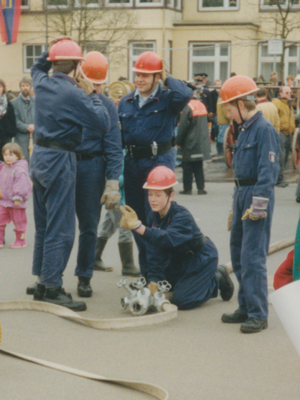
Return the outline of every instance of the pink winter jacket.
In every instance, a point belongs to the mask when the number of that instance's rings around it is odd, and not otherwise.
[[[0,187],[1,193],[0,206],[15,208],[27,208],[26,202],[31,194],[32,188],[31,182],[28,173],[28,164],[26,160],[19,160],[9,166],[4,163],[0,163]],[[21,203],[20,207],[16,207],[14,203],[18,199]]]

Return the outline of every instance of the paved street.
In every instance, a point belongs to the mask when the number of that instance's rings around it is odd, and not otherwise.
[[[148,381],[168,389],[171,400],[249,400],[295,400],[300,398],[300,360],[274,310],[270,304],[269,328],[261,333],[250,335],[240,334],[238,325],[225,325],[220,320],[222,313],[233,311],[237,308],[237,289],[230,303],[215,298],[196,310],[179,312],[177,320],[151,327],[117,331],[98,331],[52,315],[28,311],[2,312],[0,318],[2,329],[2,346],[7,349],[109,377]],[[62,373],[16,359],[0,355],[0,374],[1,400],[50,400],[54,399],[73,400],[89,399],[120,400],[151,399],[150,396],[114,385],[95,382]],[[203,232],[213,240],[219,251],[220,264],[229,261],[229,234],[227,230],[227,216],[230,209],[233,186],[231,173],[221,161],[205,166],[208,196],[185,196],[177,194],[182,188],[181,182],[176,188],[176,201],[185,206],[192,212]],[[81,315],[92,318],[114,318],[131,316],[119,308],[120,297],[126,293],[116,285],[121,277],[121,266],[117,249],[117,234],[109,242],[104,253],[105,262],[114,266],[112,273],[95,272],[92,282],[94,294],[87,302],[88,310]],[[0,301],[31,299],[25,294],[26,286],[34,282],[31,273],[31,267],[34,237],[32,200],[28,208],[29,226],[27,236],[28,248],[12,250],[7,247],[0,250],[1,256],[0,278],[1,282]],[[295,183],[291,183],[286,189],[276,188],[276,198],[271,243],[293,236],[298,222],[299,206],[295,201]],[[77,298],[76,290],[77,280],[74,276],[76,261],[77,237],[64,278],[64,288]],[[289,250],[287,249],[268,257],[268,276],[272,277],[276,269]],[[6,242],[11,243],[15,236],[10,225],[6,233]],[[297,179],[290,167],[286,177],[292,182]],[[181,168],[176,171],[181,181]]]

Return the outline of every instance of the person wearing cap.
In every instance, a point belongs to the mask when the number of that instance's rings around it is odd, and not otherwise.
[[[107,110],[95,92],[92,83],[82,79],[76,84],[75,80],[79,73],[79,62],[83,59],[80,47],[74,42],[68,38],[61,38],[51,43],[49,52],[45,52],[37,60],[31,70],[36,99],[35,121],[36,144],[33,150],[30,166],[30,172],[33,183],[34,215],[36,230],[32,273],[39,278],[34,291],[34,299],[62,305],[76,311],[82,311],[86,309],[86,303],[74,301],[70,294],[66,294],[62,288],[62,276],[67,264],[74,241],[75,231],[75,185],[77,164],[75,150],[82,140],[82,129],[93,131],[98,130],[105,134],[110,128],[110,120]],[[53,75],[49,78],[48,73],[52,67]]]
[[[175,144],[178,149],[177,158],[182,161],[183,177],[183,190],[179,194],[192,195],[193,174],[195,177],[196,184],[198,191],[198,195],[204,195],[208,193],[205,189],[205,183],[203,167],[203,161],[206,160],[211,159],[211,153],[207,117],[207,110],[203,103],[196,98],[193,98],[183,110],[180,119]]]
[[[143,224],[139,219],[135,211],[130,206],[120,206],[123,216],[119,226],[133,231],[144,239],[146,244],[147,265],[142,274],[145,278],[152,295],[158,290],[157,282],[167,280],[172,286],[173,295],[171,300],[181,311],[197,307],[212,298],[217,297],[219,288],[221,296],[224,301],[230,301],[234,291],[234,286],[224,266],[218,266],[218,252],[212,241],[202,233],[190,212],[185,208],[173,201],[175,196],[173,187],[178,183],[174,172],[165,166],[156,166],[149,174],[143,188],[147,190],[151,211],[147,218],[147,223]]]
[[[118,124],[118,115],[114,102],[106,96],[101,93],[101,86],[107,80],[108,64],[104,55],[97,51],[93,51],[85,54],[85,59],[81,64],[81,75],[88,81],[92,83],[97,94],[109,114],[111,125],[108,133],[99,125],[92,128],[84,127],[82,131],[83,137],[82,143],[76,147],[77,166],[76,185],[76,213],[79,224],[79,242],[75,274],[78,278],[77,294],[81,297],[92,297],[92,291],[90,283],[94,270],[97,235],[97,227],[100,219],[101,205],[106,204],[106,209],[113,210],[117,208],[120,200],[118,178],[121,173],[123,156],[121,134]]]
[[[223,323],[242,323],[240,328],[243,333],[255,333],[267,328],[268,308],[268,296],[266,262],[269,246],[272,217],[274,206],[274,189],[279,169],[279,161],[280,141],[279,136],[272,124],[263,117],[262,112],[256,109],[254,94],[259,90],[255,82],[247,76],[237,75],[225,81],[221,89],[220,95],[228,116],[237,122],[240,130],[233,156],[233,167],[235,179],[235,187],[233,197],[233,208],[229,215],[228,230],[231,228],[230,247],[232,266],[239,283],[238,302],[240,307],[233,313],[223,314],[222,319]]]
[[[198,73],[194,74],[194,81],[197,88],[201,90],[199,95],[199,99],[205,106],[208,112],[208,114],[211,118],[213,115],[213,102],[211,97],[211,93],[208,88],[207,81],[208,83],[208,75],[205,73]]]
[[[127,204],[135,209],[140,219],[146,224],[146,216],[150,210],[148,199],[143,189],[144,184],[151,169],[158,165],[164,165],[175,170],[175,158],[173,148],[174,134],[176,118],[192,97],[193,93],[183,82],[176,79],[166,72],[161,59],[155,52],[144,52],[137,58],[133,70],[136,74],[135,82],[137,86],[135,90],[121,99],[118,110],[120,119],[123,144],[127,152],[124,164],[124,178],[125,196]],[[145,266],[146,261],[144,240],[141,236],[134,233],[139,251],[139,260],[141,272]],[[159,83],[161,78],[168,89],[163,89]]]
[[[22,149],[23,154],[26,160],[29,162],[29,141],[31,136],[35,143],[35,137],[34,130],[35,132],[34,120],[35,98],[30,95],[32,86],[32,81],[29,77],[24,77],[20,80],[19,84],[21,92],[20,92],[19,96],[12,100],[11,104],[13,105],[16,119],[17,132],[15,136],[15,142],[19,144]]]

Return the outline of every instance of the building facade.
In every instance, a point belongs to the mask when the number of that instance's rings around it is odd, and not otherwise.
[[[175,77],[185,80],[190,80],[196,72],[206,72],[211,84],[217,79],[226,80],[231,72],[256,77],[262,76],[268,81],[271,72],[275,70],[279,71],[280,55],[273,55],[268,47],[268,39],[278,37],[280,33],[280,23],[278,9],[273,0],[23,0],[18,42],[12,45],[0,44],[0,77],[6,81],[9,90],[18,90],[18,83],[21,77],[30,74],[30,68],[36,59],[46,47],[46,42],[62,34],[61,22],[58,16],[64,16],[67,25],[73,17],[74,25],[71,31],[73,37],[76,41],[79,13],[83,6],[94,15],[104,9],[107,16],[128,15],[133,17],[132,26],[120,30],[123,45],[117,46],[117,35],[118,25],[110,21],[103,31],[94,25],[91,29],[96,33],[82,44],[83,50],[100,49],[106,54],[110,63],[109,84],[122,76],[130,80],[134,79],[131,68],[139,54],[147,49],[155,51],[166,61]],[[300,38],[300,30],[294,26],[285,42],[284,75],[296,75],[300,60],[299,44]],[[288,20],[292,28],[295,18],[300,17],[300,0],[280,0],[281,8],[290,10]],[[53,23],[56,14],[61,28],[55,31]],[[118,58],[113,52],[113,47],[118,50]],[[114,42],[110,39],[115,32]],[[72,16],[69,9],[73,10]],[[48,20],[52,21],[51,27]]]

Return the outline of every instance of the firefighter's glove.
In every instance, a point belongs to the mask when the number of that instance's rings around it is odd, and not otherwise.
[[[48,50],[49,51],[52,46],[56,43],[60,41],[65,39],[69,39],[71,40],[73,39],[69,36],[60,36],[54,39],[54,40],[50,42]]]
[[[266,212],[269,200],[270,199],[259,197],[253,196],[252,199],[252,204],[249,209],[247,209],[242,218],[242,220],[246,220],[248,218],[255,221],[256,220],[264,218],[268,217],[267,216],[267,212]]]
[[[135,230],[139,228],[142,224],[140,220],[138,218],[136,213],[132,208],[127,205],[119,207],[123,215],[120,221],[120,228],[126,229],[129,230]]]
[[[231,231],[232,220],[233,216],[233,210],[231,210],[228,216],[228,231]]]
[[[164,60],[162,62],[162,67],[161,78],[165,85],[165,82],[167,78],[173,76],[170,73],[168,68]]]
[[[101,205],[106,204],[105,208],[107,209],[111,209],[118,208],[119,203],[121,199],[121,197],[119,191],[119,181],[117,180],[107,180],[105,190],[101,198]]]
[[[150,291],[152,296],[158,291],[158,287],[157,283],[153,282],[150,282],[148,286],[148,288]]]
[[[79,78],[77,78],[77,86],[82,89],[84,90],[87,95],[91,94],[94,90],[93,84],[85,79]]]

